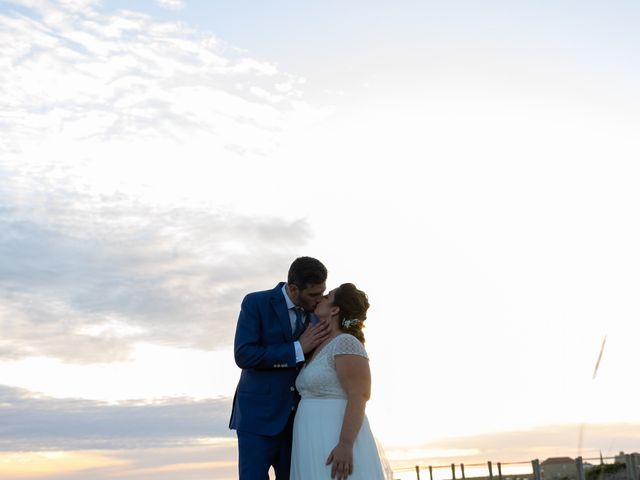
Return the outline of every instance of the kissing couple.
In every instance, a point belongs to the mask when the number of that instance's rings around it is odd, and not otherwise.
[[[370,429],[364,408],[370,396],[371,378],[363,331],[369,305],[368,296],[351,283],[345,283],[325,294],[327,269],[318,259],[300,256],[289,267],[287,282],[281,282],[274,289],[247,294],[242,303],[234,339],[234,354],[236,363],[242,370],[235,394],[229,427],[237,431],[240,480],[269,480],[268,470],[273,467],[277,480],[391,480],[392,473]]]

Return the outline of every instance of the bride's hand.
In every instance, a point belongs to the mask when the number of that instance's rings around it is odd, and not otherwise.
[[[335,478],[338,480],[347,480],[348,476],[353,473],[353,462],[352,447],[340,441],[331,452],[326,462],[326,465],[332,464],[331,473],[331,479]]]
[[[320,321],[320,323],[313,325],[309,325],[307,329],[302,334],[299,339],[299,342],[304,353],[305,354],[313,350],[329,336],[329,323],[326,321]]]

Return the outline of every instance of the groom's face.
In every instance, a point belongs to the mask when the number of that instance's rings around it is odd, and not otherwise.
[[[307,285],[306,288],[302,289],[295,285],[291,286],[290,290],[292,298],[291,299],[295,304],[303,308],[305,311],[310,312],[314,311],[318,303],[322,300],[323,294],[326,288],[326,283],[324,282],[320,284]]]

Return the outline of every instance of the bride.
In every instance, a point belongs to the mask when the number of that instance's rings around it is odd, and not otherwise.
[[[294,421],[291,472],[290,480],[325,480],[331,478],[342,480],[384,480],[392,478],[392,474],[372,435],[365,412],[365,406],[370,394],[371,379],[367,353],[364,347],[364,336],[362,330],[369,304],[366,294],[350,283],[346,283],[325,295],[315,310],[316,315],[330,324],[330,337],[319,346],[308,360],[296,380],[296,387],[302,397]]]

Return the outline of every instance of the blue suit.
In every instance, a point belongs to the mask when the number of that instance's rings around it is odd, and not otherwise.
[[[238,431],[240,480],[266,480],[270,465],[274,466],[278,480],[288,480],[289,472],[293,415],[299,400],[299,395],[295,388],[295,382],[298,372],[289,314],[282,290],[284,282],[279,284],[272,290],[250,293],[243,300],[238,320],[234,344],[235,362],[243,370],[235,393],[229,427]]]

